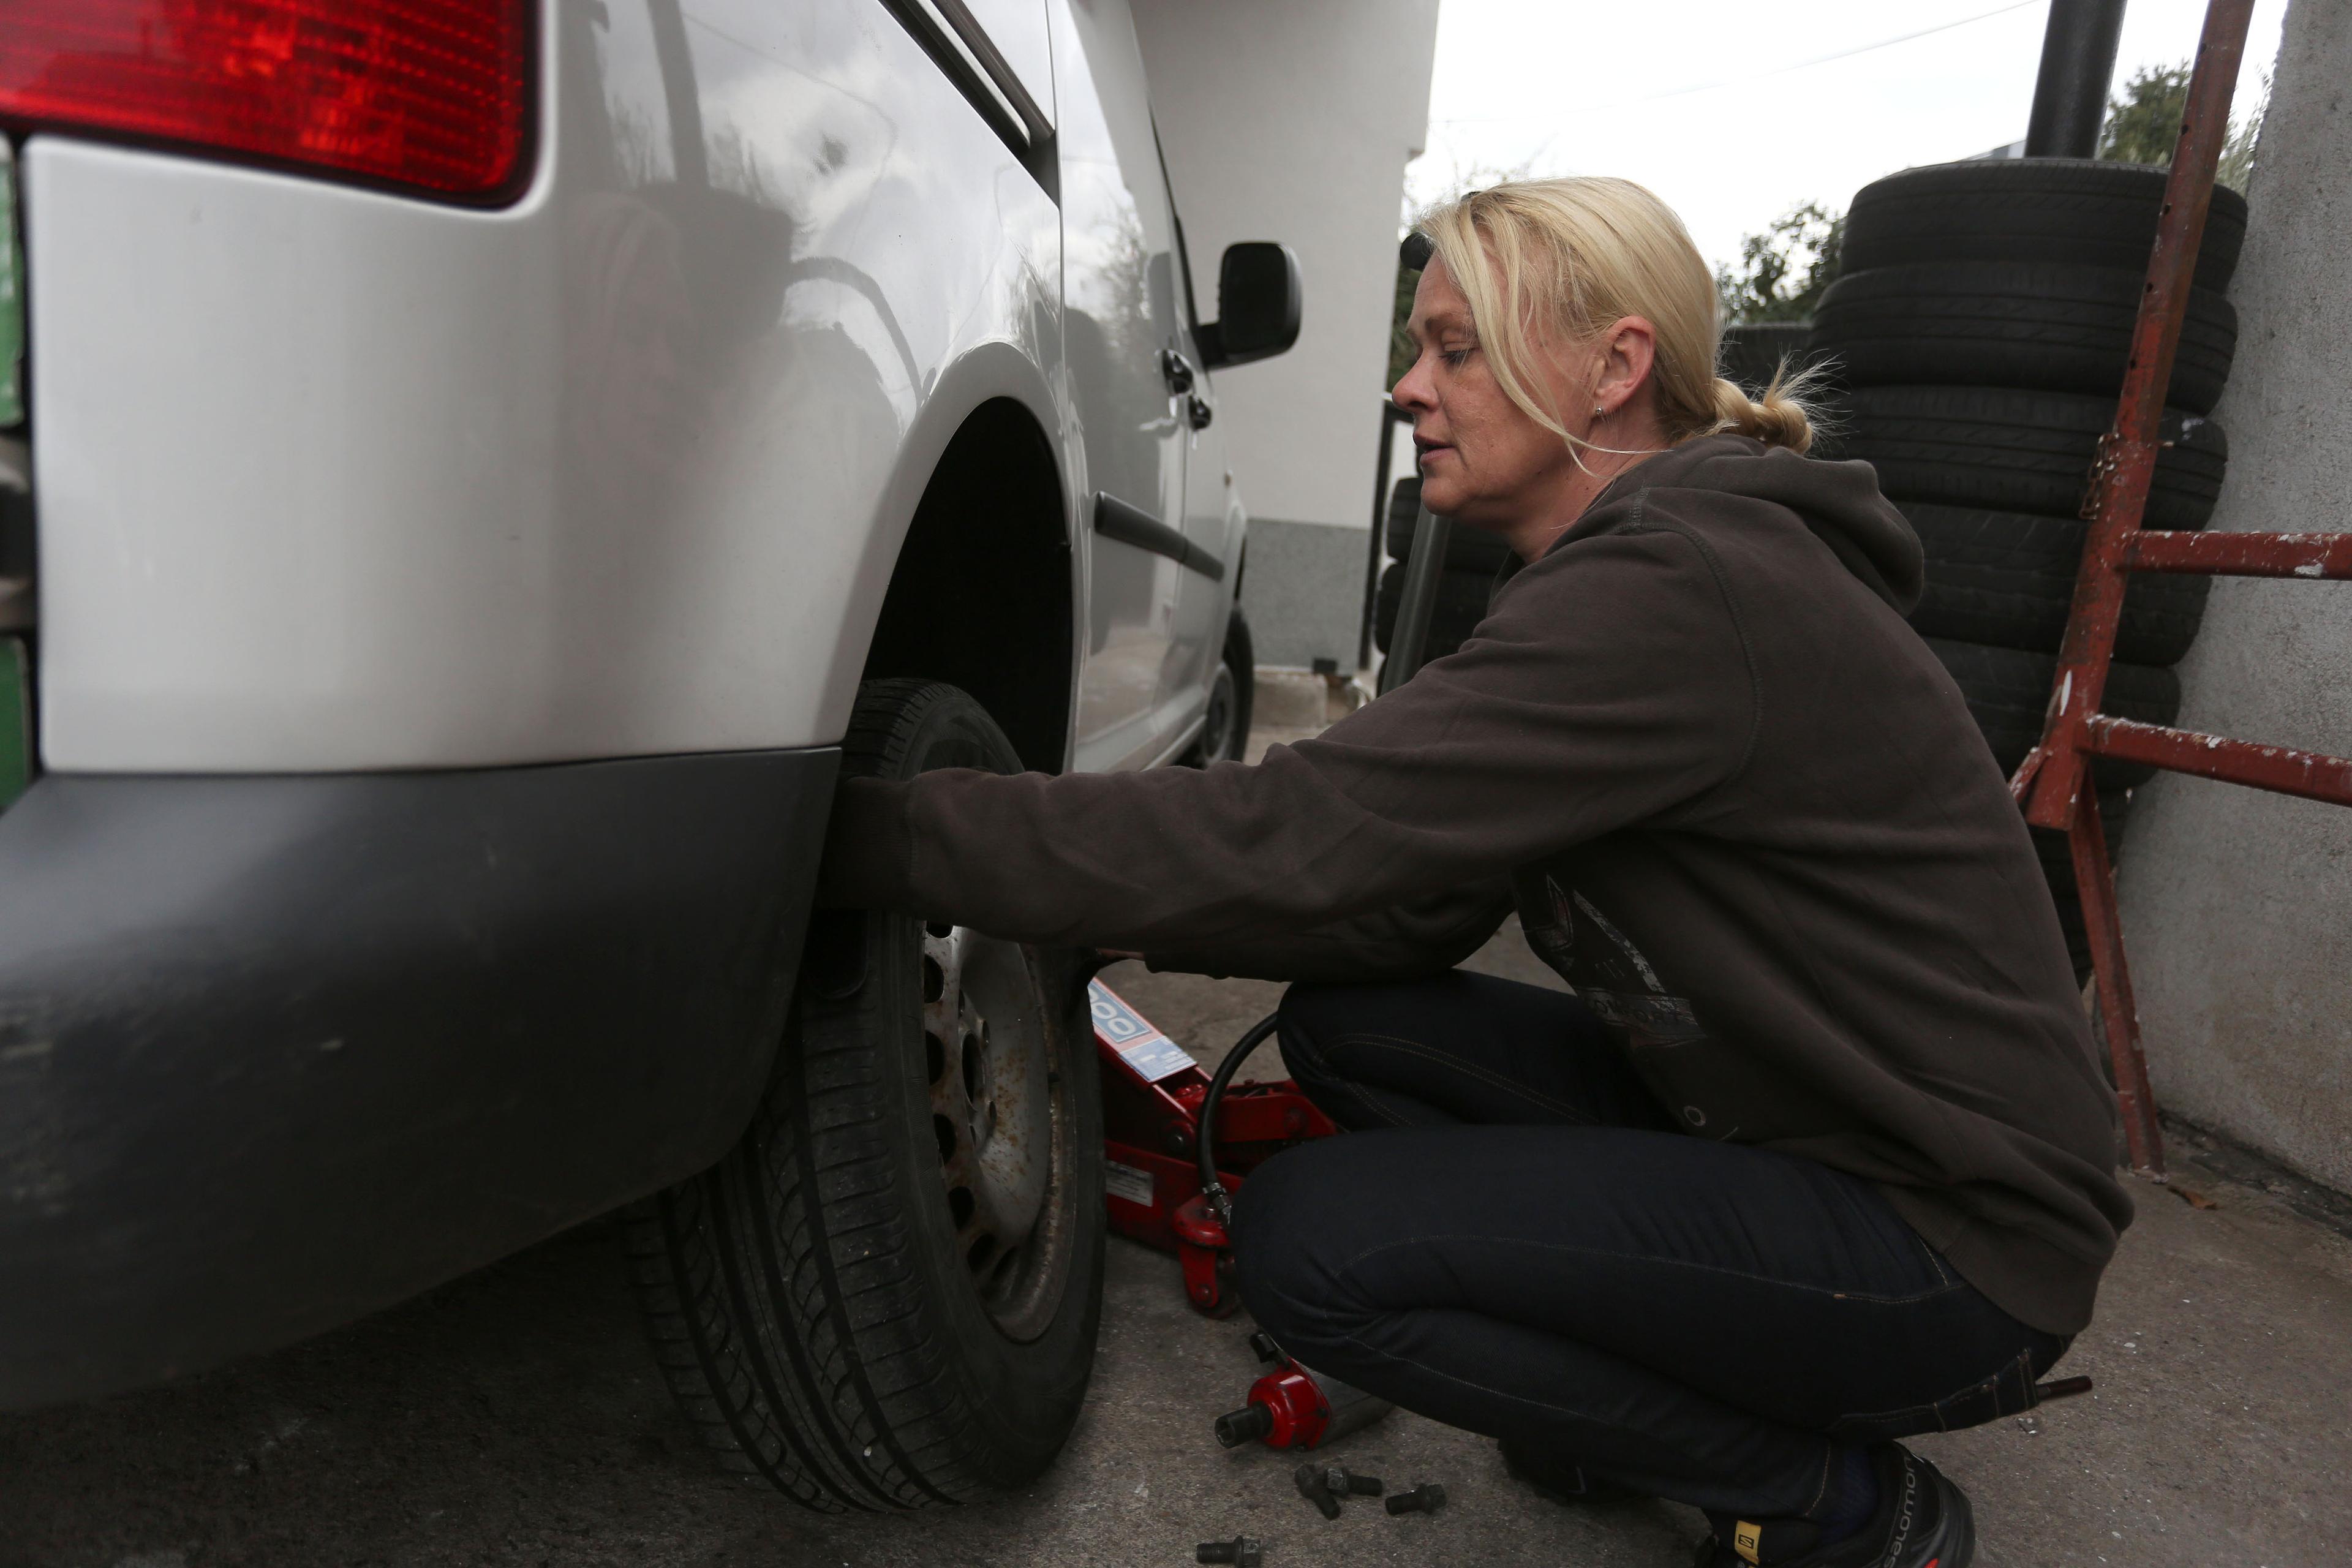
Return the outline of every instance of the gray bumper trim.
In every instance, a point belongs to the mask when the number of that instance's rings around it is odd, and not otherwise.
[[[461,773],[218,777],[49,775],[0,818],[0,1406],[87,1396],[289,1342],[395,1300],[709,1164],[734,1139],[761,1089],[804,924],[838,753],[825,750],[644,759]]]

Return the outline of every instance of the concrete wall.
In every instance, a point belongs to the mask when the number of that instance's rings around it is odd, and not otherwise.
[[[1424,142],[1438,6],[1434,0],[1132,0],[1139,38],[1203,314],[1213,313],[1217,261],[1225,245],[1243,239],[1280,239],[1300,257],[1307,302],[1300,342],[1288,355],[1217,374],[1231,466],[1255,525],[1244,593],[1262,664],[1303,666],[1322,656],[1353,668],[1377,454],[1404,169]]]
[[[2165,1107],[2237,1138],[2338,1189],[2352,1189],[2352,810],[2179,776],[2162,775],[2138,794],[2120,871],[2122,913],[2156,1092]],[[2230,435],[2232,459],[2213,530],[2352,530],[2352,7],[2338,0],[2293,0],[2251,190],[2251,234],[2231,292],[2242,322],[2232,381],[2216,415]],[[2183,666],[2186,727],[2341,754],[2352,753],[2352,585],[2220,579],[2199,642]]]

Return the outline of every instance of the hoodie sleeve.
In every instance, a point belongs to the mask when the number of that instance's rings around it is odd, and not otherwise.
[[[1642,524],[1638,497],[1614,529],[1566,542],[1509,580],[1467,645],[1310,741],[1273,748],[1262,763],[1110,774],[1012,775],[950,769],[907,781],[849,780],[838,794],[819,889],[824,902],[899,910],[1024,940],[1177,953],[1229,948],[1281,931],[1309,931],[1504,878],[1515,868],[1674,808],[1725,784],[1742,768],[1759,718],[1754,674],[1715,560],[1693,533]]]
[[[1276,926],[1212,947],[1145,952],[1148,966],[1154,971],[1298,982],[1395,981],[1440,973],[1463,963],[1491,938],[1515,905],[1510,879],[1499,878],[1319,926],[1296,930]]]

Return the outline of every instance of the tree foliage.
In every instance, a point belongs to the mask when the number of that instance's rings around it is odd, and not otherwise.
[[[2130,77],[2121,92],[2110,100],[2100,133],[2097,155],[2102,160],[2163,165],[2169,163],[2184,113],[2189,76],[2189,65],[2146,67]]]
[[[2134,73],[2108,104],[2096,153],[2101,159],[2168,166],[2179,135],[2190,76],[2190,66],[2185,61],[2173,65],[2145,68]],[[2267,106],[2270,84],[2268,76],[2250,111],[2233,124],[2224,144],[2217,171],[2218,182],[2243,192],[2250,179],[2259,132]]]
[[[1846,216],[1813,201],[1774,218],[1763,231],[1744,236],[1738,262],[1717,266],[1715,276],[1727,325],[1805,320],[1837,273]]]
[[[1508,167],[1484,164],[1454,165],[1451,178],[1434,199],[1417,208],[1409,191],[1404,195],[1400,241],[1414,229],[1423,213],[1495,185],[1533,178],[1534,159]],[[1406,329],[1422,270],[1404,267],[1401,259],[1395,280],[1386,385],[1391,389],[1410,368],[1418,352]]]

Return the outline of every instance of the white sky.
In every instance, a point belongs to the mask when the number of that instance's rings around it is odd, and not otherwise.
[[[1416,205],[1444,195],[1469,171],[1618,174],[1647,184],[1680,212],[1710,264],[1735,257],[1740,237],[1809,199],[1841,210],[1859,186],[1896,169],[1967,156],[2023,137],[2047,10],[2039,0],[1441,0],[1427,153],[1408,168],[1408,195]],[[2203,0],[2128,0],[2114,80],[2118,88],[2138,66],[2180,62],[2193,55],[2204,12]],[[2233,110],[2249,107],[2278,48],[2286,0],[2257,0]],[[1801,64],[1952,22],[1962,25],[1822,64]]]

